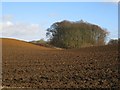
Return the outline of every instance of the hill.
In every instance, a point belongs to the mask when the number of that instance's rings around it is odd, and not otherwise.
[[[83,48],[79,49],[63,50],[58,50],[44,47],[35,45],[22,41],[11,39],[2,39],[3,43],[2,44],[2,86],[5,87],[15,87],[34,88],[117,88],[120,86],[118,82],[119,77],[118,68],[119,64],[120,64],[118,60],[118,46],[116,45],[110,45],[95,47]],[[27,90],[25,89],[21,88],[23,89],[21,90]],[[15,89],[18,90],[20,89]]]
[[[43,46],[40,46],[33,44],[23,41],[14,39],[3,38],[1,39],[0,39],[2,42],[3,49],[4,48],[12,47],[16,49],[17,49],[21,48],[19,49],[24,49],[22,48],[27,49],[33,49],[46,50],[52,50],[52,48],[47,48]]]

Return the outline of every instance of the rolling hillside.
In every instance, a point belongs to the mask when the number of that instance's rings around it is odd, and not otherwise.
[[[47,48],[42,46],[38,46],[24,41],[14,39],[2,38],[4,39],[0,39],[2,40],[2,44],[3,48],[6,48],[10,47],[8,48],[13,47],[16,49],[20,48],[21,49],[25,48],[23,49],[29,49],[27,48],[31,49],[29,48],[33,49],[46,50],[52,50],[52,48]]]
[[[118,70],[119,63],[118,60],[118,46],[116,45],[93,47],[77,49],[67,50],[58,50],[35,45],[21,41],[13,39],[2,39],[2,86],[6,88],[8,87],[10,88],[14,87],[15,88],[19,87],[30,88],[117,88],[120,86],[118,82],[119,75]]]

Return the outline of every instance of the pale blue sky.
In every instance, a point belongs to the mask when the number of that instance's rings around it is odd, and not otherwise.
[[[50,2],[10,2],[3,2],[2,5],[2,15],[4,18],[4,22],[6,22],[6,24],[11,25],[11,29],[10,30],[6,30],[10,28],[5,28],[6,31],[5,33],[4,31],[3,37],[11,37],[24,40],[31,40],[45,38],[45,30],[51,25],[55,22],[64,20],[77,21],[82,19],[82,20],[95,24],[99,25],[99,26],[107,29],[110,33],[109,37],[112,38],[117,38],[118,36],[118,4],[114,3],[106,2],[76,2],[72,3],[68,2],[54,2],[56,3]],[[27,32],[29,32],[29,28],[27,27],[31,27],[33,28],[34,30],[30,29],[32,32],[30,33]],[[22,28],[20,29],[19,29],[16,27],[24,27],[27,29],[25,30]],[[34,29],[35,27],[38,30],[36,32],[35,29]],[[13,27],[15,29],[12,32]],[[34,31],[37,33],[32,33]],[[24,32],[27,34],[22,34]],[[12,26],[15,25],[17,26]],[[7,34],[10,33],[12,34]],[[16,30],[15,28],[17,28]],[[31,26],[32,25],[34,26]],[[23,32],[22,30],[23,29]],[[19,31],[20,30],[22,31]]]

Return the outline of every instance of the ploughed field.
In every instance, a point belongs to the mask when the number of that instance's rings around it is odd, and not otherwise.
[[[118,70],[119,66],[118,55],[118,46],[116,45],[93,47],[79,49],[65,50],[60,50],[49,48],[39,46],[28,43],[25,42],[12,39],[2,39],[2,86],[5,87],[14,87],[35,88],[118,88],[119,84],[118,79],[120,79],[119,77]]]

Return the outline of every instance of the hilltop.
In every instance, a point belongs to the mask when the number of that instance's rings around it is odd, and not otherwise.
[[[39,46],[25,41],[14,39],[5,38],[1,38],[0,40],[2,40],[2,44],[3,48],[5,48],[12,47],[16,49],[20,48],[23,49],[23,48],[26,49],[32,49],[45,50],[52,50],[52,48],[48,48],[43,46]]]

